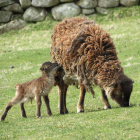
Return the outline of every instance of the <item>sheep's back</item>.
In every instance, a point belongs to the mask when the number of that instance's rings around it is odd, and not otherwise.
[[[74,18],[70,19],[66,19],[56,25],[52,36],[51,57],[52,61],[58,62],[63,68],[64,70],[72,73],[76,73],[79,75],[83,73],[82,70],[84,67],[84,72],[88,78],[88,79],[92,79],[93,75],[96,70],[96,73],[101,72],[101,66],[107,62],[107,63],[111,60],[114,64],[118,65],[118,60],[116,50],[113,41],[108,33],[99,27],[99,26],[95,25],[93,21],[88,21],[87,18]]]

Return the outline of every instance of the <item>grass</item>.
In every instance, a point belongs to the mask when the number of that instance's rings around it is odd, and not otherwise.
[[[0,122],[0,139],[4,140],[8,139],[13,140],[13,139],[20,140],[25,139],[30,140],[63,139],[61,140],[71,139],[78,140],[76,139],[99,140],[115,140],[140,139],[140,119],[139,115],[140,105],[140,54],[140,38],[139,40],[140,32],[140,14],[139,16],[140,7],[136,7],[126,8],[116,8],[113,12],[106,16],[100,15],[101,14],[87,16],[90,20],[94,20],[104,29],[111,34],[115,44],[119,59],[122,61],[122,65],[125,73],[127,75],[135,81],[133,90],[130,101],[131,104],[129,108],[121,108],[111,100],[109,100],[112,107],[110,110],[104,110],[103,107],[101,97],[100,90],[97,86],[94,89],[96,93],[96,98],[92,100],[91,94],[87,92],[85,99],[85,112],[80,114],[76,114],[76,107],[79,96],[79,90],[72,86],[70,86],[67,94],[67,107],[69,111],[69,114],[63,115],[59,115],[58,110],[58,100],[57,87],[54,87],[49,95],[50,99],[50,104],[53,115],[50,117],[47,116],[44,101],[41,108],[42,118],[37,120],[35,116],[36,104],[34,100],[32,104],[29,102],[25,104],[25,108],[28,119],[21,118],[19,106],[17,105],[10,110],[4,122]],[[7,103],[15,94],[14,85],[17,83],[22,83],[33,79],[41,75],[39,69],[43,62],[50,60],[51,35],[53,32],[53,28],[56,23],[53,19],[50,14],[49,14],[44,22],[39,22],[35,24],[30,24],[21,30],[13,31],[0,35],[0,107],[0,116],[1,116]],[[10,66],[14,66],[14,68],[10,68]]]

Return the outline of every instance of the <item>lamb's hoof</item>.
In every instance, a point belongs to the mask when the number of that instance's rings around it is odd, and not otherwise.
[[[0,121],[4,121],[5,120],[1,118]]]
[[[27,118],[26,114],[24,117],[24,115],[21,117],[26,118]]]
[[[41,119],[41,116],[36,116],[37,119]]]
[[[50,115],[51,117],[52,113],[47,113],[49,117]]]
[[[92,98],[95,98],[95,95],[92,95]]]
[[[1,117],[0,121],[4,121],[5,117],[1,116]]]

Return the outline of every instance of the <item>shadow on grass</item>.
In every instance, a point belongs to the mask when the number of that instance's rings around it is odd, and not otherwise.
[[[17,118],[17,119],[21,121],[26,121],[31,119],[32,120],[38,119],[36,120],[46,119],[44,118],[48,119],[52,117],[58,117],[62,116],[66,115],[65,116],[71,115],[75,115],[79,114],[75,111],[70,112],[65,114],[58,114],[60,113],[54,114],[53,112],[52,116],[48,116],[46,113],[46,115],[44,114],[40,117],[42,118],[36,118],[36,116],[34,115],[30,115],[26,114],[28,115],[27,118],[21,118],[23,117]],[[134,104],[130,104],[130,106],[128,107],[124,107],[114,106],[110,109],[105,110],[104,108],[100,108],[95,110],[96,109],[86,109],[85,112],[78,113],[80,114],[87,113],[85,114],[89,113],[94,112],[92,113],[103,111],[113,110],[121,108],[123,109],[124,108],[128,109],[126,108],[131,108],[138,107],[136,103]],[[6,121],[1,121],[4,123],[8,123],[11,121],[4,120]]]
[[[126,108],[132,108],[137,107],[137,104],[130,104],[130,106],[129,107],[125,107],[115,106],[111,107],[111,109],[107,109],[101,108],[95,110],[91,109],[85,110],[86,113],[91,112],[97,112],[102,111],[113,110],[121,108],[123,109],[124,108],[128,109]],[[74,113],[74,112],[73,111],[73,113]],[[83,111],[83,113],[84,113],[84,112]]]

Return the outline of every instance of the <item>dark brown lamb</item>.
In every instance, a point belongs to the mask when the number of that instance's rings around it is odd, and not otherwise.
[[[108,95],[121,106],[129,106],[129,99],[132,91],[133,85],[133,81],[125,75],[124,76],[123,70],[118,59],[115,46],[109,34],[98,26],[94,24],[94,21],[90,21],[86,18],[74,18],[70,19],[66,19],[56,25],[52,36],[51,57],[53,62],[57,62],[64,70],[64,74],[61,81],[58,85],[59,89],[60,97],[63,103],[60,102],[60,114],[67,113],[66,102],[66,92],[69,85],[74,84],[77,86],[80,85],[80,89],[81,91],[79,100],[77,108],[77,112],[84,112],[84,99],[85,93],[88,89],[94,96],[94,92],[92,89],[92,84],[100,86],[102,93],[103,103],[105,109],[111,108],[106,95]]]

